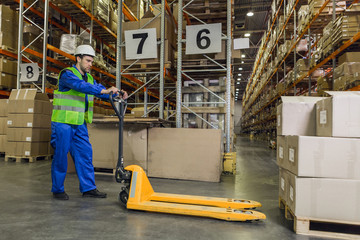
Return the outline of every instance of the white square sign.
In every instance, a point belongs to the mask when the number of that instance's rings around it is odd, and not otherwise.
[[[208,24],[196,25],[186,26],[186,55],[193,54],[197,54],[216,53],[221,52],[221,36],[222,26],[220,22],[215,24]]]
[[[249,40],[249,38],[236,38],[238,39],[234,39],[234,50],[241,49],[246,49],[250,47]]]
[[[131,30],[125,31],[125,54],[126,60],[145,59],[153,58],[157,58],[158,53],[157,49],[156,30],[155,28],[146,28],[148,29]]]
[[[38,81],[39,75],[39,68],[37,63],[23,63],[25,64],[20,64],[20,82],[34,82]]]

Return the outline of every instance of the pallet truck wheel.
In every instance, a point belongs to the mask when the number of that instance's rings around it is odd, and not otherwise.
[[[124,190],[120,192],[119,195],[119,199],[121,203],[125,206],[126,206],[128,199],[128,195],[127,191]]]

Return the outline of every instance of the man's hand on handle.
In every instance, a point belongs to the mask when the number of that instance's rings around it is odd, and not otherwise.
[[[111,86],[113,87],[111,87],[107,89],[103,89],[101,92],[101,94],[110,94],[111,92],[115,94],[120,93],[119,96],[120,98],[124,99],[124,100],[128,98],[128,96],[127,92],[123,90],[119,91],[119,89],[115,87]]]

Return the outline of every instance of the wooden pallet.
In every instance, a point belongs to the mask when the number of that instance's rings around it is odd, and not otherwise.
[[[3,90],[8,91],[14,88],[12,88],[12,87],[4,85],[0,85],[0,90]],[[15,88],[16,88],[16,87],[15,86]]]
[[[23,161],[26,161],[30,163],[33,163],[40,160],[51,160],[52,156],[53,155],[49,155],[33,156],[13,156],[5,155],[5,162],[12,161],[17,161],[15,162],[19,163]]]
[[[96,168],[95,166],[94,170],[95,174],[103,175],[107,175],[114,176],[116,171],[116,169],[108,168]]]
[[[360,222],[338,221],[337,220],[321,219],[312,218],[296,217],[287,204],[285,200],[279,197],[279,208],[285,210],[285,219],[294,221],[293,228],[296,234],[309,235],[318,237],[322,237],[342,239],[360,239]]]
[[[0,45],[0,49],[8,51],[15,54],[17,53],[17,50],[11,47],[4,45]]]

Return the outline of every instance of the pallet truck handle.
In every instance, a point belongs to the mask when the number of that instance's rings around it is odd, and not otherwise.
[[[127,101],[121,98],[115,99],[114,100],[113,93],[114,92],[110,92],[109,97],[110,102],[116,114],[119,119],[119,149],[118,160],[116,168],[115,178],[117,182],[120,182],[125,183],[130,182],[131,176],[131,172],[127,171],[124,169],[123,158],[123,127],[124,117],[126,109]],[[120,104],[119,109],[119,111],[115,105],[114,101],[118,101]],[[119,91],[119,92],[123,97],[123,92]]]

